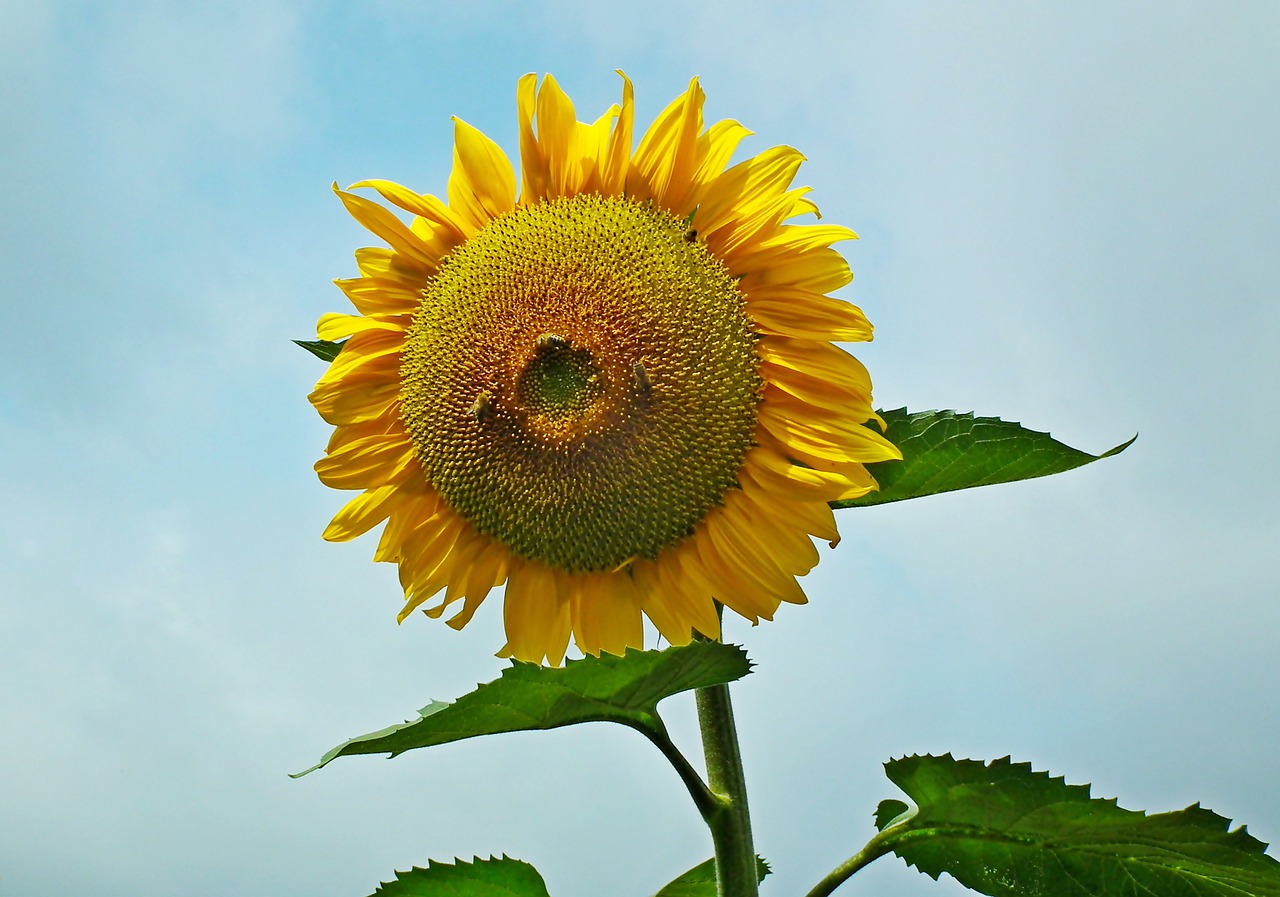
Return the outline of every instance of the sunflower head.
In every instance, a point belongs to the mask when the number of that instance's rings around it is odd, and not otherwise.
[[[850,281],[848,267],[830,244],[855,236],[843,227],[791,224],[789,219],[817,209],[791,183],[802,157],[785,146],[727,165],[746,129],[727,121],[704,128],[702,91],[695,79],[632,147],[632,87],[624,77],[623,99],[592,124],[581,123],[553,78],[519,82],[520,184],[504,152],[480,132],[456,120],[454,165],[445,201],[384,181],[360,182],[410,219],[352,192],[337,191],[349,211],[388,246],[356,251],[361,276],[338,281],[357,313],[324,315],[318,329],[322,339],[350,338],[310,398],[336,430],[316,471],[329,486],[362,490],[331,522],[325,538],[347,540],[387,521],[374,558],[398,563],[406,600],[400,619],[444,591],[424,612],[435,617],[461,602],[448,623],[462,627],[493,588],[505,583],[506,652],[522,660],[560,662],[571,638],[589,654],[642,646],[644,616],[673,644],[720,633],[716,601],[753,620],[771,617],[781,601],[805,601],[796,580],[818,561],[810,536],[838,540],[828,502],[874,489],[863,463],[899,457],[896,449],[864,423],[873,418],[867,372],[831,341],[870,339],[871,327],[857,308],[825,295]]]
[[[401,414],[426,476],[449,506],[520,556],[570,573],[609,572],[638,558],[656,559],[663,548],[691,534],[696,524],[733,485],[753,437],[761,383],[751,324],[735,282],[704,246],[683,240],[685,228],[667,212],[620,198],[581,193],[520,207],[497,218],[444,259],[407,333],[402,364]]]

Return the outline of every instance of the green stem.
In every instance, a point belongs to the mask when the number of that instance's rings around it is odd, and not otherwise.
[[[712,819],[721,807],[721,801],[707,786],[693,767],[671,740],[664,723],[655,715],[647,726],[639,729],[667,758],[684,783],[701,815],[710,825]]]
[[[744,774],[728,686],[719,685],[697,690],[696,701],[710,789],[717,800],[711,812],[704,815],[711,830],[716,858],[718,897],[758,897],[758,873],[750,823]]]
[[[890,851],[889,837],[895,830],[889,829],[872,838],[860,852],[843,863],[826,876],[809,893],[805,897],[827,897],[840,885],[859,870]]]

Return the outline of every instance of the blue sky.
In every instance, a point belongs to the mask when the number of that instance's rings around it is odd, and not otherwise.
[[[286,778],[347,737],[387,725],[499,674],[500,604],[492,599],[463,634],[419,618],[397,628],[395,570],[370,563],[372,540],[334,547],[318,536],[343,499],[313,477],[327,429],[304,400],[321,366],[289,343],[344,300],[329,280],[354,273],[351,251],[368,241],[328,188],[373,176],[443,193],[456,114],[515,152],[514,83],[525,71],[553,72],[589,119],[619,97],[618,67],[635,80],[640,123],[701,74],[711,119],[736,118],[755,131],[746,152],[788,142],[810,158],[801,173],[828,220],[854,226],[852,298],[877,324],[877,342],[857,350],[873,374],[881,407],[947,407],[1016,419],[1095,452],[1142,433],[1124,456],[1057,478],[842,514],[843,542],[804,583],[812,602],[759,627],[729,626],[758,666],[736,692],[759,849],[776,867],[764,893],[800,893],[867,840],[875,802],[896,794],[878,764],[912,751],[1029,760],[1134,808],[1170,810],[1198,801],[1278,841],[1280,486],[1275,475],[1280,196],[1280,8],[1273,3],[807,3],[764,5],[473,2],[0,3],[0,253],[7,332],[0,378],[0,572],[0,894],[366,894],[395,867],[502,851],[537,864],[555,896],[644,893],[710,854],[710,842],[671,770],[642,738],[605,725],[468,742],[396,759],[348,759],[299,781]],[[968,893],[883,859],[846,889],[886,897]],[[668,709],[678,738],[695,751],[692,708],[675,700]]]

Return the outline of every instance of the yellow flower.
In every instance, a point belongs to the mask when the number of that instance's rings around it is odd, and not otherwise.
[[[654,121],[633,153],[633,90],[623,75],[623,99],[592,124],[577,123],[573,105],[551,76],[526,75],[517,86],[521,165],[519,183],[503,150],[477,130],[455,118],[455,151],[446,202],[381,179],[357,183],[413,217],[408,225],[382,205],[334,186],[350,214],[389,246],[356,251],[360,277],[336,281],[358,313],[324,315],[317,328],[322,340],[349,339],[309,398],[335,432],[316,471],[327,486],[362,491],[331,521],[324,538],[349,540],[387,521],[374,560],[396,562],[406,598],[400,620],[444,590],[425,612],[461,629],[493,588],[505,582],[506,655],[559,665],[571,638],[587,654],[643,646],[643,616],[673,645],[720,633],[715,600],[753,621],[771,618],[781,602],[806,601],[797,580],[818,562],[810,534],[833,543],[839,539],[828,502],[876,488],[862,464],[901,456],[867,421],[875,418],[866,368],[831,342],[870,340],[871,326],[858,308],[825,295],[851,281],[848,265],[830,244],[857,236],[845,227],[786,223],[817,208],[791,183],[803,157],[791,147],[776,147],[730,167],[728,161],[747,130],[731,120],[703,128],[703,93],[697,80]]]

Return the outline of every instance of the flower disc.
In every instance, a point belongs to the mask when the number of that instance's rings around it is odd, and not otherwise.
[[[762,382],[752,326],[735,281],[682,221],[646,202],[582,194],[518,208],[493,220],[447,257],[427,287],[407,335],[401,374],[401,411],[426,477],[444,500],[481,532],[500,540],[516,554],[569,572],[605,572],[638,558],[652,558],[681,539],[737,484],[737,474],[752,443]]]

